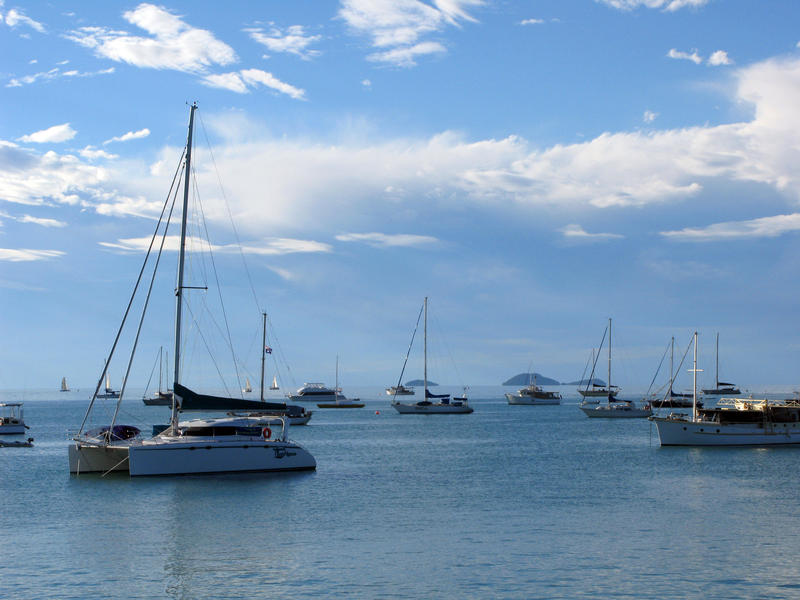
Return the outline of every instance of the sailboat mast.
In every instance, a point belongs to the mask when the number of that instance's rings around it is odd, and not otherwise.
[[[693,400],[692,421],[696,421],[697,417],[697,371],[698,373],[697,364],[697,333],[695,330],[694,335],[694,345],[693,372]]]
[[[608,384],[607,382],[609,399],[611,399],[611,344],[612,340],[611,335],[611,329],[612,321],[609,317],[609,333],[608,356]]]
[[[428,297],[425,297],[424,302],[424,388],[425,400],[427,400],[427,336],[427,309]]]
[[[176,299],[175,338],[174,371],[174,383],[178,384],[180,377],[180,364],[182,301],[185,256],[186,230],[188,211],[188,205],[191,171],[191,160],[193,125],[194,114],[197,107],[196,102],[191,105],[187,139],[183,204],[182,211],[180,242],[177,285],[175,293]],[[173,393],[171,421],[174,430],[177,426],[177,402]]]
[[[716,384],[714,389],[719,389],[719,378],[718,374],[719,368],[719,334],[717,331],[716,338],[716,357],[715,378]]]
[[[261,360],[261,369],[260,392],[260,399],[263,403],[264,399],[264,383],[265,369],[266,347],[266,312],[263,312],[262,315],[263,319],[262,326],[262,340],[261,351],[262,355]]]
[[[339,400],[339,396],[338,373],[338,366],[339,360],[337,354],[336,359],[336,364],[335,385],[334,392],[335,400],[338,404]]]
[[[673,365],[674,357],[674,335],[671,339],[670,364],[670,387],[669,391],[670,397],[671,399],[673,391],[674,373],[674,363]]]

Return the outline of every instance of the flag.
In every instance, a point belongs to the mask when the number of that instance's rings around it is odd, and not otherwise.
[[[267,354],[271,354],[272,352],[272,348],[268,346],[265,346],[265,351]]]

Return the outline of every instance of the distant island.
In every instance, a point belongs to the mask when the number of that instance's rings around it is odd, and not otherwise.
[[[558,381],[548,377],[543,376],[537,373],[521,373],[514,376],[502,383],[502,385],[527,385],[535,381],[537,385],[562,385]]]
[[[594,385],[603,387],[607,385],[603,379],[595,378],[591,380],[585,379],[562,384],[563,385],[571,385],[583,387],[594,384]]]
[[[412,380],[405,383],[404,385],[408,387],[420,387],[424,385],[424,381],[421,379],[415,379],[417,380]],[[438,386],[439,384],[432,381],[428,379],[427,383],[429,387],[434,386]]]
[[[567,382],[560,382],[556,380],[537,373],[520,373],[503,382],[502,385],[517,386],[525,386],[535,381],[537,385],[553,386],[558,385],[564,385],[584,387],[593,384],[599,386],[606,386],[605,382],[599,378],[595,378],[591,380],[585,379],[577,381]]]

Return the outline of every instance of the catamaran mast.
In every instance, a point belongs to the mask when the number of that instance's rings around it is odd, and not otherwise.
[[[608,384],[607,382],[608,390],[608,398],[610,402],[612,398],[611,385],[611,322],[611,318],[609,318],[609,324],[608,328],[609,332],[608,357]]]
[[[184,269],[186,237],[186,230],[188,211],[188,205],[191,171],[191,160],[193,125],[194,114],[197,107],[196,101],[191,105],[186,150],[184,192],[181,225],[180,243],[177,286],[175,291],[176,299],[175,340],[174,373],[174,384],[179,383],[180,375],[181,324]],[[177,429],[178,411],[176,396],[173,392],[173,397],[171,417],[171,425],[173,430]]]
[[[424,302],[424,396],[425,396],[424,400],[427,400],[428,395],[427,384],[427,309],[428,297],[425,297]]]
[[[260,394],[260,399],[263,403],[264,399],[264,383],[265,369],[266,347],[266,312],[263,312],[262,315],[263,319],[262,326],[262,340],[261,351],[262,355],[261,360],[261,371]]]

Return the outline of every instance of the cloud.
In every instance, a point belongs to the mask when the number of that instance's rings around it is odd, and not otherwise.
[[[543,19],[532,18],[528,18],[521,21],[519,24],[524,26],[529,25],[541,24],[545,22],[544,21]]]
[[[284,238],[272,238],[264,240],[257,244],[244,244],[240,246],[236,244],[214,245],[209,246],[208,241],[198,238],[187,239],[187,246],[191,246],[212,251],[219,254],[238,254],[242,251],[246,254],[266,256],[276,256],[297,253],[326,253],[332,250],[330,244],[308,240]],[[110,249],[122,251],[128,253],[138,253],[145,252],[149,246],[151,241],[150,237],[120,239],[116,242],[100,242],[100,245]],[[178,251],[180,247],[180,236],[170,235],[165,239],[164,250],[169,251]]]
[[[685,228],[681,230],[660,232],[662,236],[675,241],[687,241],[702,242],[777,237],[784,234],[800,231],[800,213],[795,213],[768,217],[764,217],[746,221],[717,223],[703,228]]]
[[[652,123],[658,117],[658,113],[649,110],[645,110],[643,114],[643,121],[646,123]]]
[[[136,132],[130,131],[126,133],[121,136],[114,137],[110,139],[103,142],[103,146],[104,145],[115,142],[123,142],[136,139],[142,139],[147,137],[150,135],[150,131],[147,127]]]
[[[202,81],[205,85],[225,89],[239,93],[247,93],[251,88],[255,88],[260,85],[287,95],[294,99],[305,100],[305,90],[297,88],[274,77],[271,73],[257,69],[248,69],[235,72],[205,76]]]
[[[711,54],[708,60],[708,64],[712,66],[729,65],[733,64],[733,62],[725,51],[721,50],[717,50]]]
[[[387,234],[374,232],[376,233],[352,233],[336,235],[336,240],[344,242],[362,242],[374,247],[416,247],[427,246],[440,242],[437,238],[431,236],[410,234]]]
[[[371,38],[373,47],[382,50],[367,56],[369,60],[404,67],[411,67],[416,64],[415,59],[425,55],[446,52],[445,47],[441,43],[420,41],[422,37],[439,32],[449,26],[459,26],[463,21],[476,22],[468,13],[466,8],[483,5],[483,0],[436,0],[432,5],[418,0],[343,0],[338,16],[357,34],[365,35]]]
[[[673,48],[668,51],[667,55],[669,58],[681,60],[690,60],[696,64],[700,64],[703,62],[703,58],[694,50],[690,53],[679,51]]]
[[[5,22],[8,26],[13,28],[22,25],[28,26],[40,33],[45,33],[45,29],[42,24],[28,17],[21,11],[17,9],[10,9],[5,16]],[[0,15],[0,22],[2,22],[2,15]]]
[[[53,258],[57,258],[64,255],[64,252],[56,250],[12,249],[0,248],[0,261],[13,262],[26,262],[46,260]]]
[[[16,219],[18,222],[25,223],[29,223],[39,225],[45,227],[54,227],[59,228],[64,227],[67,225],[65,222],[54,219],[46,218],[42,218],[34,217],[29,215],[25,215]]]
[[[93,148],[92,146],[86,146],[84,149],[80,150],[80,155],[85,158],[89,160],[104,159],[109,160],[113,159],[118,158],[118,155],[112,154],[105,151],[105,150]]]
[[[703,6],[709,2],[709,0],[596,0],[596,1],[621,10],[632,10],[641,7],[656,9],[661,9],[668,12],[673,12],[681,9],[685,7],[690,7],[697,8]]]
[[[273,27],[268,33],[264,33],[263,30],[256,28],[246,30],[252,39],[265,46],[271,51],[294,54],[303,59],[307,60],[320,54],[320,51],[309,49],[310,45],[321,40],[323,36],[317,35],[306,35],[303,26],[299,25],[289,26],[285,31],[281,31],[278,27]]]
[[[142,3],[133,10],[123,13],[124,19],[148,33],[151,37],[141,37],[103,27],[84,27],[70,32],[67,38],[85,47],[92,49],[97,56],[143,68],[168,69],[191,73],[199,73],[214,65],[229,65],[237,60],[236,54],[230,46],[216,39],[211,32],[189,26],[179,17],[162,7],[151,4]]]
[[[16,140],[26,143],[58,143],[70,140],[75,137],[77,132],[71,128],[69,123],[53,126],[47,129],[35,132],[21,137]]]
[[[623,235],[610,233],[590,233],[585,231],[582,226],[575,224],[570,224],[560,229],[565,239],[572,241],[592,242],[605,241],[613,239],[619,239],[624,237]]]
[[[46,71],[24,76],[11,78],[5,87],[19,87],[32,84],[38,81],[47,81],[59,78],[83,78],[114,73],[115,69],[112,67],[92,72],[82,72],[75,70],[63,71],[57,67]]]

